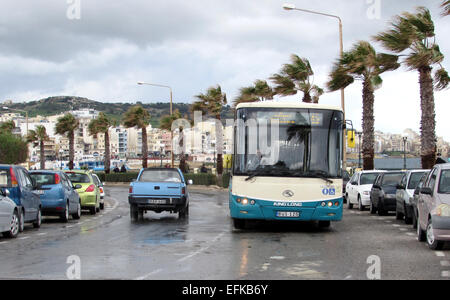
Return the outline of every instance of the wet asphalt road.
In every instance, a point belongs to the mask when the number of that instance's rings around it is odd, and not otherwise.
[[[331,229],[321,230],[310,224],[286,223],[263,223],[245,231],[234,230],[229,217],[227,191],[202,188],[192,188],[189,220],[179,220],[175,214],[163,213],[148,213],[142,222],[132,223],[129,216],[129,206],[127,200],[128,187],[107,187],[106,210],[96,216],[84,214],[80,221],[70,220],[66,225],[53,218],[46,218],[39,231],[29,226],[17,239],[11,240],[0,237],[0,279],[67,279],[66,272],[70,266],[67,262],[68,256],[77,255],[80,259],[81,279],[209,279],[274,279],[367,279],[367,270],[373,263],[367,264],[368,257],[375,255],[381,259],[381,279],[449,279],[450,263],[450,245],[444,251],[432,252],[425,244],[417,242],[413,228],[395,220],[394,215],[384,217],[372,216],[367,212],[345,209],[344,221],[332,225]]]

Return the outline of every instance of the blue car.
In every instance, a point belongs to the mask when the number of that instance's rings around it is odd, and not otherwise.
[[[189,195],[187,191],[187,185],[192,183],[192,181],[187,182],[179,169],[171,168],[157,168],[153,169],[142,169],[139,174],[137,180],[131,183],[129,193],[130,214],[133,222],[143,218],[144,213],[148,211],[153,211],[159,213],[166,211],[173,213],[178,213],[180,218],[186,218],[189,213]]]
[[[42,205],[42,214],[45,216],[59,216],[62,222],[67,222],[70,215],[77,220],[81,218],[81,202],[80,197],[76,190],[77,189],[81,188],[81,185],[74,186],[65,173],[61,171],[41,171],[31,171],[30,176],[40,187],[39,193]]]
[[[32,223],[35,229],[41,227],[42,217],[42,208],[40,198],[38,193],[39,187],[31,178],[28,171],[24,168],[20,166],[10,165],[0,165],[0,177],[7,178],[7,182],[0,182],[0,188],[4,191],[9,191],[9,198],[14,201],[19,209],[19,222],[20,220],[19,229],[21,233],[24,229],[24,223]]]

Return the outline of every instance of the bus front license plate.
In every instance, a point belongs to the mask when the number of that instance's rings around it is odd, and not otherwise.
[[[300,212],[290,212],[282,211],[278,211],[276,214],[277,217],[282,218],[296,218],[300,217]]]

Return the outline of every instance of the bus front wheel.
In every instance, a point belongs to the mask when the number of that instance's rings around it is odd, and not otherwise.
[[[245,229],[246,223],[246,221],[242,219],[233,219],[233,222],[235,229]]]

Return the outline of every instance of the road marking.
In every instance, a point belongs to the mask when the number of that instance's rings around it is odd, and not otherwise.
[[[392,225],[395,227],[401,227],[401,225],[395,224]]]
[[[385,221],[385,223],[392,223],[392,221]]]
[[[405,228],[400,228],[400,232],[401,231],[405,232],[409,230]]]
[[[143,276],[136,278],[136,280],[144,280],[148,278],[161,272],[162,270],[163,269],[158,269],[156,270],[151,272]]]
[[[267,271],[269,266],[272,264],[268,263],[265,263],[264,265],[263,263],[263,267],[262,265],[261,271]]]
[[[44,236],[48,234],[46,233],[40,233],[36,235],[40,236]]]
[[[409,232],[407,233],[406,234],[406,235],[410,236],[414,237],[412,236],[417,236],[415,235],[417,234]]]
[[[345,277],[345,280],[349,280],[352,279],[352,275],[348,275],[350,276]]]
[[[27,236],[26,237],[22,237],[18,239],[20,240],[25,240],[31,238]]]
[[[441,276],[442,277],[449,278],[450,276],[450,271],[442,271]]]
[[[0,242],[0,246],[1,245],[9,243],[6,241],[2,241],[4,242]]]
[[[270,259],[275,260],[283,260],[286,258],[283,256],[273,256],[271,257],[270,258]]]
[[[450,267],[450,261],[441,261],[441,266],[444,267]]]
[[[438,252],[435,252],[436,256],[441,257],[445,257],[445,253],[440,251],[436,251]]]
[[[182,262],[191,258],[207,250],[217,242],[226,232],[222,232],[213,239],[208,246],[206,246],[188,255],[177,260],[177,262]]]

